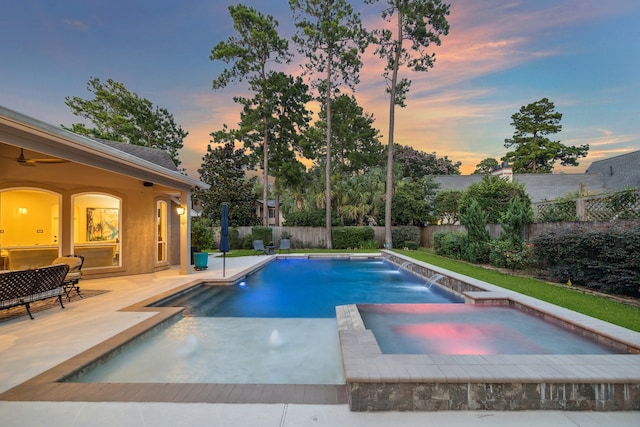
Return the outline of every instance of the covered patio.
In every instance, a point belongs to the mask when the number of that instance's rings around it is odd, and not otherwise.
[[[191,195],[196,188],[209,188],[206,184],[182,174],[163,150],[87,138],[0,106],[0,269],[15,269],[32,268],[48,264],[57,256],[79,254],[85,256],[84,277],[106,277],[148,273],[167,269],[178,264],[181,275],[190,273],[190,227]]]

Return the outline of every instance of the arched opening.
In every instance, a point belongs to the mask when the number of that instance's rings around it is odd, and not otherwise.
[[[107,194],[95,193],[85,193],[73,196],[72,200],[73,206],[73,224],[72,228],[73,236],[73,253],[86,257],[82,269],[113,267],[121,266],[121,199]]]
[[[60,254],[60,228],[61,196],[55,193],[35,188],[18,188],[0,191],[0,269],[22,269],[38,267],[49,264]]]

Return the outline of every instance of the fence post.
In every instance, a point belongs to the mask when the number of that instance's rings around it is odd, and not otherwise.
[[[576,216],[579,222],[580,221],[586,221],[586,212],[585,205],[586,207],[585,198],[577,198],[576,201]]]

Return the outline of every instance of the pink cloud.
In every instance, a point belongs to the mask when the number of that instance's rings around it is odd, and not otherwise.
[[[513,1],[508,3],[498,0],[477,1],[469,0],[451,0],[450,34],[442,38],[442,46],[435,47],[437,65],[427,73],[414,73],[403,70],[401,76],[413,80],[405,108],[396,108],[395,141],[428,152],[435,152],[440,156],[463,162],[462,173],[471,173],[478,162],[487,157],[499,158],[505,153],[504,138],[511,136],[510,117],[519,107],[530,100],[503,101],[491,99],[499,89],[490,87],[468,89],[467,84],[477,78],[517,67],[540,58],[566,54],[567,46],[542,46],[537,44],[542,34],[548,38],[570,26],[604,16],[622,13],[627,9],[635,7],[632,0],[622,0],[615,4],[592,0],[562,0],[549,5],[526,1]],[[375,126],[381,131],[383,144],[387,142],[389,111],[389,100],[383,77],[384,62],[375,56],[371,47],[363,56],[364,64],[360,73],[361,84],[357,87],[356,96],[361,106],[376,119]],[[233,127],[239,118],[239,109],[233,103],[231,90],[204,95],[196,101],[206,112],[208,130],[200,132],[197,144],[206,148],[208,133],[226,123]],[[624,143],[611,138],[591,139],[572,136],[578,145],[588,142],[594,146]],[[366,9],[365,26],[371,28],[390,25]],[[295,75],[300,75],[302,57],[296,57],[292,63],[282,67],[283,71]],[[196,140],[196,133],[190,128],[190,137]],[[598,153],[592,152],[588,158],[595,157]],[[570,141],[563,138],[563,142],[572,145]],[[577,168],[571,168],[570,172],[578,172]],[[566,105],[577,102],[569,100]],[[245,87],[241,84],[235,90]],[[565,105],[556,101],[557,106]]]

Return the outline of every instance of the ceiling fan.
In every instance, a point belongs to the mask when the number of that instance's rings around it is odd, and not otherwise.
[[[25,157],[23,148],[21,148],[20,155],[15,159],[20,165],[25,166],[34,166],[38,163],[61,163],[68,162],[68,160],[57,158],[49,158],[29,159]]]

